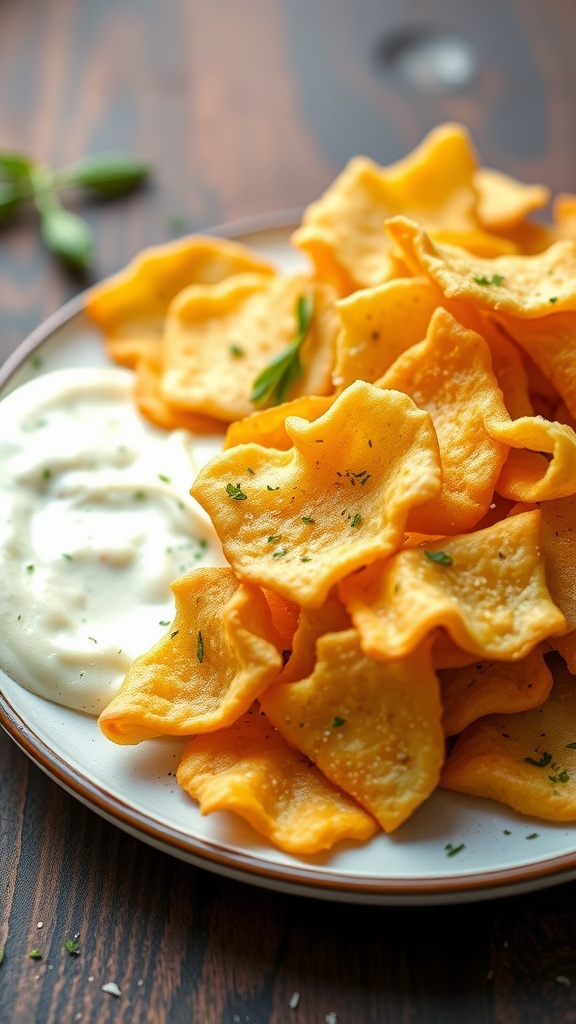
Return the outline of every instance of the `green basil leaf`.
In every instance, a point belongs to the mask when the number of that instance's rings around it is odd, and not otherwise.
[[[134,189],[142,183],[150,173],[148,165],[138,158],[129,154],[113,153],[108,154],[89,156],[76,164],[58,173],[56,179],[58,185],[71,185],[87,188],[104,197],[111,197],[123,194]]]
[[[0,152],[0,176],[8,178],[13,181],[16,181],[28,178],[34,166],[33,162],[23,154],[15,152]]]
[[[20,191],[16,186],[0,182],[0,224],[5,223],[12,215],[20,205],[22,201],[22,197]]]
[[[42,236],[46,245],[72,267],[79,269],[86,269],[90,264],[93,254],[93,243],[92,234],[89,226],[82,218],[57,204],[44,208],[41,212],[41,224]]]

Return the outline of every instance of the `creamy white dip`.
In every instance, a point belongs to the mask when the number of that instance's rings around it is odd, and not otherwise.
[[[204,439],[195,454],[194,440],[186,431],[160,432],[139,416],[132,399],[133,375],[120,369],[66,369],[51,372],[19,387],[0,402],[0,665],[15,681],[46,698],[79,710],[97,715],[111,699],[133,659],[166,633],[175,611],[169,583],[200,564],[225,564],[221,548],[207,515],[188,493],[195,475],[211,449]]]

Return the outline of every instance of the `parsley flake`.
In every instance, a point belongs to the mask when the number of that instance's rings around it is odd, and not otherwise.
[[[66,940],[64,945],[67,952],[72,956],[78,956],[80,953],[80,946],[77,938],[75,938]]]
[[[358,513],[356,513],[351,521],[350,525],[353,529],[354,528],[360,525],[361,521],[361,515]]]
[[[303,516],[302,518],[301,516],[301,521],[306,524],[315,524],[315,519],[309,516]]]
[[[527,840],[531,840],[539,837],[539,834],[535,832],[530,834],[525,837]]]
[[[565,745],[565,749],[576,749],[576,742],[572,742]]]
[[[273,552],[272,557],[275,559],[281,558],[287,554],[287,550],[288,549],[284,548],[280,550]]]
[[[165,627],[171,624],[169,620],[160,620],[159,623],[160,626]]]
[[[454,856],[460,852],[465,848],[465,843],[460,843],[457,847],[450,843],[449,843],[444,847],[448,857]]]
[[[300,360],[300,351],[310,329],[314,311],[314,294],[311,290],[305,295],[298,297],[296,304],[296,316],[297,330],[294,338],[285,349],[272,359],[254,381],[250,401],[254,403],[259,403],[270,400],[274,404],[282,403],[295,382],[302,374],[302,366]]]
[[[301,556],[300,559],[300,561],[304,563],[306,562],[310,562],[311,560],[311,558],[307,556]]]
[[[197,659],[200,664],[203,662],[204,656],[204,644],[202,635],[202,631],[198,631],[197,640]]]
[[[556,303],[558,301],[558,297],[556,296],[552,297],[550,297],[548,301],[552,304]]]
[[[536,760],[530,757],[525,757],[524,762],[536,767],[542,768],[546,767],[551,763],[552,759],[552,754],[545,752],[541,756],[540,760]]]
[[[242,358],[245,354],[245,350],[240,346],[236,344],[231,344],[229,347],[229,351],[232,357],[237,358]]]
[[[171,479],[167,476],[163,474],[159,473],[158,475],[158,479],[163,482],[168,484],[171,483]]]
[[[231,482],[226,485],[226,491],[229,496],[234,500],[246,500],[247,496],[241,489],[240,484],[233,485]]]
[[[425,549],[424,552],[425,556],[431,561],[439,564],[448,566],[453,564],[453,559],[443,551],[430,551]]]
[[[172,639],[179,634],[179,630],[174,630],[170,635],[170,639]]]
[[[280,535],[270,535],[267,539],[268,544],[277,542],[280,538]]]
[[[345,724],[346,724],[346,719],[343,718],[339,716],[335,716],[333,719],[332,723],[332,727],[335,728],[339,728]]]
[[[38,960],[42,959],[42,953],[39,949],[35,948],[35,949],[30,950],[28,954],[28,957],[34,960]]]
[[[496,285],[497,286],[501,284],[505,279],[504,275],[497,274],[493,274],[491,278],[489,278],[483,275],[474,276],[473,280],[478,284],[484,286]]]

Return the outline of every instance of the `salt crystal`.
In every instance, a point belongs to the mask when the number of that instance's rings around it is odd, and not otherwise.
[[[121,994],[120,990],[117,984],[113,982],[109,982],[102,986],[102,991],[108,993],[117,997],[119,997]]]

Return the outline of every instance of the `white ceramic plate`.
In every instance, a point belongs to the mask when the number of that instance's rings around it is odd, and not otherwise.
[[[195,805],[175,783],[174,772],[182,742],[170,740],[149,741],[133,748],[118,746],[103,738],[94,719],[41,699],[0,672],[0,723],[29,757],[63,787],[107,819],[146,842],[198,866],[262,886],[298,894],[361,903],[388,904],[435,904],[470,901],[536,889],[576,877],[576,828],[549,824],[522,817],[498,804],[468,798],[440,790],[393,836],[381,834],[365,845],[343,844],[327,855],[295,858],[272,847],[236,817],[223,812],[202,818]],[[66,366],[108,366],[100,336],[83,314],[83,299],[80,295],[34,333],[5,364],[0,374],[3,394],[33,376]],[[301,266],[301,257],[289,247],[288,239],[293,218],[283,217],[270,228],[265,222],[227,232],[275,261],[284,270]],[[449,857],[448,844],[462,849]]]

